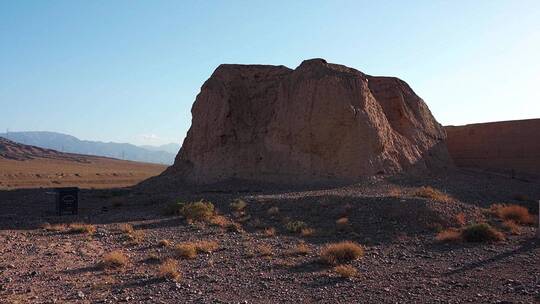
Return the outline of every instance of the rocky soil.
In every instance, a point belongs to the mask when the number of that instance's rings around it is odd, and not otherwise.
[[[139,189],[85,190],[81,193],[81,207],[79,216],[54,216],[52,199],[42,190],[0,191],[0,303],[320,303],[537,303],[540,299],[540,243],[532,226],[521,226],[519,235],[505,231],[506,241],[490,243],[441,243],[434,240],[438,230],[461,225],[455,219],[461,212],[467,224],[485,220],[502,231],[501,221],[486,210],[493,203],[521,204],[537,214],[535,199],[540,199],[540,184],[461,170],[449,175],[420,178],[370,178],[350,186],[321,189],[263,190],[252,187],[244,192],[221,191],[217,189],[181,189],[175,192],[147,192]],[[239,223],[243,229],[234,231],[199,222],[189,222],[182,217],[162,213],[171,203],[201,200],[212,201],[220,214]],[[325,244],[349,239],[363,245],[366,255],[350,264],[359,272],[355,278],[341,278],[327,265],[320,261],[319,252]],[[217,241],[220,249],[186,260],[176,256],[173,248],[158,246],[163,238],[175,243],[199,240]],[[178,259],[182,276],[178,281],[161,279],[158,275],[159,261],[169,257]],[[73,233],[66,229],[52,231],[39,228],[45,224],[82,222],[94,225],[96,230],[94,234]],[[128,256],[129,262],[124,267],[113,269],[100,267],[103,255],[114,250],[120,250]],[[430,186],[449,194],[451,201],[417,197],[416,191],[419,186]],[[300,220],[315,231],[313,235],[305,236],[288,231],[286,223]],[[120,224],[129,223],[144,234],[135,241],[120,230]],[[234,211],[229,204],[238,197],[248,203],[242,212]],[[294,253],[294,249],[304,241],[309,249],[305,254]],[[348,217],[348,225],[337,226],[336,219]],[[265,235],[264,228],[275,227],[276,235]],[[260,245],[267,245],[271,252],[260,253]]]

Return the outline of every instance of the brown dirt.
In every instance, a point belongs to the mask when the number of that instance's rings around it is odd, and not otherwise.
[[[124,187],[134,185],[143,180],[161,173],[167,167],[163,165],[126,161],[95,157],[86,157],[87,162],[76,162],[68,160],[46,159],[34,159],[21,161],[0,159],[0,189],[4,190],[24,188],[57,187],[77,186],[83,188],[94,188],[98,189]]]
[[[0,137],[0,190],[7,190],[25,188],[42,188],[76,186],[82,188],[114,188],[132,186],[150,177],[158,175],[167,168],[163,165],[125,161],[111,158],[67,153],[16,143]]]
[[[0,303],[115,303],[119,302],[148,303],[434,303],[536,303],[540,298],[540,242],[534,238],[534,227],[522,226],[520,235],[505,232],[506,240],[498,243],[471,244],[463,243],[439,243],[434,239],[440,229],[467,223],[485,221],[502,230],[502,221],[486,211],[493,202],[519,204],[537,213],[536,202],[514,200],[517,194],[534,199],[540,198],[540,185],[496,176],[460,171],[449,175],[420,178],[370,178],[348,187],[289,191],[249,189],[243,193],[213,190],[179,189],[175,192],[144,192],[139,189],[105,190],[82,190],[80,216],[55,217],[52,199],[45,195],[45,189],[0,191]],[[236,232],[202,223],[190,223],[181,217],[163,215],[162,211],[173,202],[187,202],[202,199],[213,202],[221,214],[241,224],[244,232]],[[357,242],[365,248],[365,256],[348,264],[358,270],[358,274],[350,279],[342,278],[333,270],[333,266],[320,263],[319,252],[326,244],[346,240]],[[166,239],[174,243],[207,240],[219,242],[219,249],[210,253],[199,253],[195,259],[179,259],[174,252],[174,246],[160,246],[159,241]],[[38,228],[43,222],[56,223],[84,222],[97,226],[95,235],[74,234],[63,231],[48,231]],[[163,280],[159,273],[160,261],[169,258],[178,259],[181,275],[179,282]],[[114,269],[100,267],[102,255],[118,249],[130,258],[126,266]],[[449,195],[451,202],[413,196],[419,186],[430,186]],[[306,237],[287,231],[286,221],[302,221],[315,230],[314,236]],[[144,237],[136,242],[117,227],[124,223],[132,224],[135,231],[144,231]],[[234,210],[229,204],[239,197],[248,203],[243,211]],[[294,253],[302,241],[310,248],[302,254]],[[348,218],[348,227],[336,227],[336,219]],[[276,229],[276,236],[263,233],[268,226]],[[264,254],[259,253],[258,248],[271,248]],[[267,213],[271,207],[277,207],[279,212]],[[458,214],[465,214],[465,219],[456,220]]]

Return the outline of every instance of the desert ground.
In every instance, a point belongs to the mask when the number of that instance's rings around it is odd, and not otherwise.
[[[0,191],[0,303],[310,303],[538,303],[540,299],[540,241],[535,235],[537,200],[540,196],[540,183],[460,169],[442,175],[373,177],[353,185],[308,189],[271,189],[245,186],[241,192],[216,187],[157,189],[152,186],[82,191],[79,216],[55,216],[53,202],[44,189]],[[347,240],[360,247],[338,257],[326,246]],[[475,238],[473,226],[478,223],[486,223],[496,230],[495,238]],[[501,211],[503,206],[522,206],[532,214],[525,218]]]
[[[0,190],[9,190],[27,188],[47,188],[68,187],[72,186],[89,189],[99,189],[132,186],[148,178],[158,175],[166,169],[165,165],[135,162],[104,157],[67,153],[14,142],[4,138],[0,137]]]
[[[81,156],[80,160],[76,161],[69,159],[58,159],[36,158],[26,160],[0,159],[0,190],[5,190],[25,188],[32,188],[45,187],[43,188],[76,186],[83,188],[92,188],[99,189],[132,186],[147,178],[160,174],[167,166],[155,164],[134,162],[102,157],[85,156]]]

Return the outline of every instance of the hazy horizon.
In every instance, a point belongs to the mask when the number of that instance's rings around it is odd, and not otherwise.
[[[69,134],[81,139],[142,145],[181,144],[191,122],[191,106],[203,83],[220,63],[285,65],[294,69],[305,59],[318,58],[352,67],[372,75],[396,76],[406,81],[427,104],[438,121],[445,126],[493,121],[540,118],[540,94],[536,88],[540,66],[540,1],[452,1],[419,1],[403,3],[380,3],[349,1],[247,2],[198,2],[184,3],[172,1],[139,2],[129,1],[15,1],[0,3],[0,106],[2,113],[0,131],[49,131]]]

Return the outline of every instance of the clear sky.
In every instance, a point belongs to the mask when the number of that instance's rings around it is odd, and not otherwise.
[[[304,59],[317,57],[356,68],[368,74],[396,76],[406,81],[428,104],[438,121],[444,125],[540,117],[540,0],[479,1],[329,1],[119,1],[115,0],[53,1],[0,0],[0,132],[8,128],[13,131],[41,130],[63,132],[85,139],[150,144],[181,142],[191,122],[191,106],[202,84],[220,63],[243,63],[282,64],[294,69]]]

